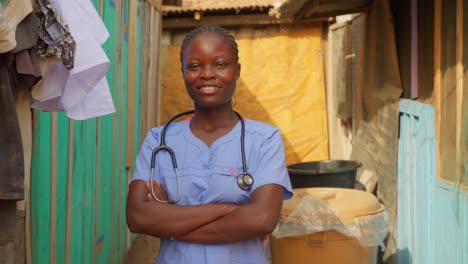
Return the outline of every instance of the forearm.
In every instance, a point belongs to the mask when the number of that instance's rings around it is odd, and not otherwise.
[[[235,205],[221,204],[214,204],[187,206],[183,206],[152,201],[148,201],[145,196],[145,187],[144,182],[134,182],[130,189],[127,204],[127,222],[129,227],[132,232],[145,234],[157,237],[172,237],[181,236],[199,228],[226,215],[234,209]]]
[[[279,218],[282,202],[282,187],[277,185],[269,185],[261,187],[254,192],[251,203],[247,205],[237,207],[225,215],[187,234],[180,237],[176,236],[176,240],[181,240],[199,243],[214,243],[233,242],[240,241],[271,233],[275,227]]]
[[[178,240],[188,241],[198,243],[204,243],[208,244],[217,243],[225,243],[241,241],[271,233],[278,219],[279,215],[276,217],[268,216],[264,214],[259,214],[250,208],[245,206],[235,210],[230,213],[207,224],[185,235],[174,237]]]

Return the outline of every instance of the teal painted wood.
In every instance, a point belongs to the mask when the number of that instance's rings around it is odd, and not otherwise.
[[[437,178],[436,169],[434,110],[432,106],[422,104],[409,100],[401,100],[399,109],[400,113],[400,130],[398,162],[398,209],[396,238],[398,251],[397,256],[398,262],[403,264],[410,263],[467,263],[468,241],[468,212],[467,193],[455,186],[441,181]]]
[[[50,263],[50,236],[54,235],[56,240],[56,263],[65,263],[67,259],[72,263],[122,263],[126,249],[126,234],[125,207],[127,188],[127,176],[125,163],[126,151],[126,132],[123,128],[127,127],[127,96],[128,88],[125,84],[128,79],[126,68],[129,61],[121,60],[128,57],[128,42],[123,39],[122,22],[124,10],[116,8],[119,3],[112,0],[103,0],[103,12],[103,19],[110,33],[110,37],[103,47],[111,62],[107,77],[116,108],[115,114],[85,121],[73,121],[73,131],[68,131],[69,120],[63,112],[58,115],[57,147],[57,201],[50,201],[51,150],[50,146],[51,124],[50,113],[37,112],[38,120],[33,136],[34,144],[32,171],[32,195],[33,259],[34,263]],[[136,95],[138,102],[135,107],[135,120],[141,120],[141,94],[142,85],[141,78],[137,78]],[[67,203],[67,189],[68,179],[72,184],[71,211],[71,222],[66,223]],[[55,203],[57,210],[56,221],[57,234],[50,233],[50,206]],[[138,150],[141,140],[141,122],[135,122],[135,150]],[[67,226],[71,227],[70,242],[70,255],[66,257],[66,234]],[[68,155],[69,147],[73,148],[73,159],[68,169]],[[93,4],[99,8],[101,1],[93,0]],[[66,178],[70,168],[71,172],[70,178]],[[73,132],[73,138],[69,138],[69,132]],[[70,139],[73,146],[67,146]],[[141,72],[141,68],[137,68],[136,72]],[[129,4],[126,0],[119,2]],[[138,37],[142,37],[140,30]]]
[[[68,154],[69,148],[69,120],[63,112],[58,114],[57,127],[57,149],[56,153],[57,165],[57,183],[56,206],[57,210],[56,221],[56,263],[65,263],[66,259],[66,232],[67,224],[66,220],[67,210],[67,195],[68,173],[68,164],[69,158]]]
[[[73,128],[73,164],[71,180],[72,182],[72,200],[71,204],[72,208],[71,211],[72,213],[70,225],[72,226],[71,230],[70,245],[70,257],[69,255],[70,262],[77,263],[85,263],[84,248],[84,230],[89,230],[90,226],[85,226],[83,220],[85,211],[84,196],[85,190],[83,182],[83,177],[85,174],[85,160],[82,158],[87,154],[85,150],[85,145],[83,140],[84,128],[84,121],[74,121]]]
[[[144,18],[146,3],[143,1],[139,1],[138,4],[137,20],[136,37],[136,49],[137,47],[135,62],[135,82],[134,86],[135,88],[134,109],[133,144],[133,151],[134,155],[133,160],[135,160],[139,150],[142,140],[142,131],[141,127],[142,121],[142,113],[141,108],[143,104],[142,101],[143,77],[144,79],[143,71],[141,66],[143,62],[144,50],[142,38],[144,30]],[[136,237],[136,234],[131,234],[131,238],[133,241]]]
[[[430,208],[431,204],[431,181],[434,170],[434,160],[430,157],[434,155],[434,135],[428,127],[433,127],[432,107],[406,100],[400,100],[400,132],[398,158],[398,189],[397,244],[397,255],[398,263],[433,263],[430,257],[431,251],[431,212]]]
[[[437,187],[435,190],[434,209],[434,223],[432,228],[434,233],[434,250],[433,255],[434,263],[467,263],[462,261],[463,255],[462,249],[462,244],[468,242],[467,237],[463,237],[463,234],[467,232],[463,230],[463,228],[467,218],[463,219],[467,204],[465,203],[466,199],[449,190]]]
[[[114,123],[114,114],[99,118],[100,135],[99,136],[99,151],[98,155],[99,163],[98,182],[100,191],[98,197],[97,237],[96,245],[98,250],[96,258],[96,263],[110,263],[114,255],[113,248],[114,241],[113,226],[113,204],[114,198],[113,193],[113,180],[115,177],[113,166],[115,147],[113,139]],[[106,75],[111,93],[114,94],[116,82],[114,78],[114,69],[115,61],[114,57],[115,17],[116,17],[115,2],[104,0],[102,13],[104,22],[110,34],[109,39],[104,43],[103,47],[111,63],[111,66]]]
[[[110,115],[99,118],[99,129],[100,131],[98,141],[98,159],[99,163],[98,178],[98,183],[97,206],[96,235],[97,233],[96,244],[96,263],[109,263],[111,258],[111,238],[112,228],[111,224],[112,210],[112,185],[111,185],[113,176],[112,165],[112,155],[111,153],[113,149],[112,132],[113,116]]]
[[[120,216],[121,200],[120,192],[121,186],[121,179],[122,175],[121,166],[122,155],[121,151],[122,137],[122,125],[121,121],[122,101],[122,56],[119,54],[122,50],[122,32],[120,26],[122,22],[122,10],[116,9],[118,14],[115,18],[115,36],[114,49],[120,52],[116,54],[114,64],[114,73],[115,85],[113,95],[116,111],[114,118],[114,134],[113,141],[115,146],[113,167],[114,171],[113,178],[113,207],[112,230],[113,238],[111,259],[113,263],[119,263],[122,249],[121,244],[122,234],[120,234],[121,226]]]
[[[51,187],[50,183],[51,179],[51,135],[50,131],[51,127],[51,114],[35,111],[35,115],[36,119],[34,123],[33,131],[34,137],[32,153],[31,190],[31,239],[32,247],[31,251],[33,263],[50,263],[50,240],[51,206],[50,195]]]
[[[142,138],[141,123],[142,117],[141,106],[143,105],[141,99],[143,85],[142,81],[144,77],[141,65],[143,64],[143,56],[145,56],[144,52],[143,43],[142,39],[144,27],[143,28],[144,22],[145,6],[146,6],[145,2],[139,0],[138,5],[136,37],[136,49],[137,47],[136,56],[135,69],[136,75],[135,82],[134,121],[134,136],[133,140],[134,144],[133,148],[134,158],[135,159],[140,147]]]
[[[126,207],[127,181],[127,172],[126,161],[127,145],[124,139],[127,138],[128,114],[128,83],[128,66],[129,62],[128,53],[128,36],[129,6],[129,0],[124,0],[123,3],[123,18],[122,16],[123,24],[122,33],[123,39],[122,43],[121,80],[122,85],[120,86],[121,96],[121,110],[120,114],[121,136],[120,140],[121,154],[119,162],[120,170],[121,171],[119,185],[119,232],[120,236],[119,241],[119,248],[120,258],[123,259],[126,251],[126,237],[127,229],[125,209]]]
[[[463,229],[462,236],[464,240],[463,242],[463,246],[462,250],[463,254],[463,262],[461,263],[468,263],[468,208],[468,196],[466,195],[464,195],[464,211],[463,220],[464,218],[463,225]]]
[[[85,263],[93,263],[94,260],[96,235],[95,234],[95,200],[97,191],[96,188],[96,143],[96,119],[94,118],[89,120],[83,121],[83,142],[85,145],[85,154],[83,157],[85,165],[84,169],[84,173],[81,177],[84,185],[84,207],[83,224],[87,230],[84,234],[83,243],[83,256]]]

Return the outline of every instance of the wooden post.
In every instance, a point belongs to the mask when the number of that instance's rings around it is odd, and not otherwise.
[[[128,81],[127,85],[128,89],[127,99],[128,103],[127,116],[127,124],[126,151],[127,149],[126,158],[126,167],[132,167],[133,163],[134,151],[134,140],[135,122],[134,118],[135,112],[135,90],[138,87],[135,87],[136,79],[136,64],[136,55],[137,51],[136,42],[137,21],[138,1],[133,0],[129,2],[129,15],[128,38]]]
[[[440,145],[439,140],[441,132],[440,134],[441,100],[441,6],[442,8],[441,0],[435,0],[435,4],[434,9],[435,13],[434,24],[434,98],[435,112],[436,142],[437,164],[437,175],[441,176],[441,160]]]
[[[457,18],[456,22],[457,28],[457,38],[456,45],[457,51],[456,80],[457,78],[456,87],[457,97],[456,102],[457,106],[456,107],[456,125],[457,123],[456,129],[457,163],[457,167],[456,174],[457,172],[456,184],[461,185],[463,181],[464,170],[464,156],[465,148],[463,136],[462,132],[463,132],[463,98],[464,69],[463,60],[463,0],[457,0]]]

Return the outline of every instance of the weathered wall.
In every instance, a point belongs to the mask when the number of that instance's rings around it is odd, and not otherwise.
[[[360,161],[363,165],[358,172],[358,178],[364,170],[374,171],[378,178],[377,196],[387,209],[390,222],[390,233],[388,237],[387,246],[383,259],[390,263],[395,251],[395,245],[393,236],[396,213],[397,175],[398,109],[398,100],[402,92],[400,75],[391,14],[388,1],[374,1],[367,15],[359,16],[352,22],[358,25],[354,31],[354,51],[355,55],[354,64],[355,78],[355,114],[353,122],[354,138],[351,159]]]

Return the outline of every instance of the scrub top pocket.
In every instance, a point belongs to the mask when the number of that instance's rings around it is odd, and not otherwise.
[[[208,189],[203,202],[206,203],[220,203],[243,204],[247,204],[250,199],[250,190],[243,190],[238,186],[237,181],[237,176],[243,172],[242,168],[229,167],[225,166],[216,166],[212,168],[212,173]]]

